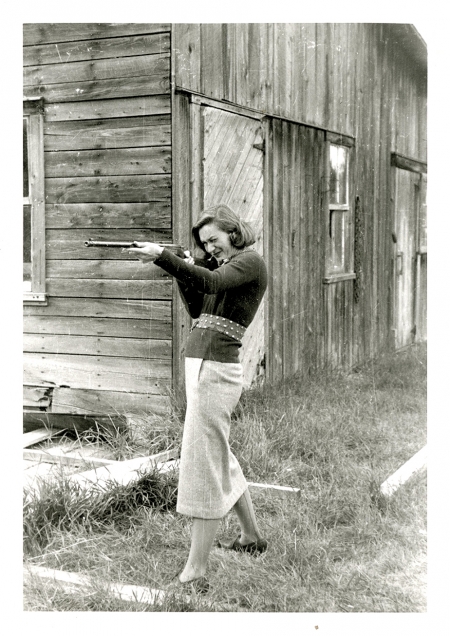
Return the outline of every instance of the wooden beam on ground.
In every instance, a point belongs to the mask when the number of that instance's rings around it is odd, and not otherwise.
[[[159,603],[164,599],[165,591],[133,585],[126,585],[104,581],[93,581],[89,576],[80,574],[55,570],[39,566],[29,565],[24,569],[24,576],[25,582],[34,576],[49,580],[62,585],[68,592],[79,592],[80,588],[89,588],[92,593],[92,588],[99,586],[104,587],[115,597],[127,601],[142,603],[153,605]]]
[[[104,429],[109,430],[120,430],[126,427],[126,421],[124,417],[116,415],[87,415],[38,411],[31,411],[23,410],[23,426],[26,431],[44,427],[59,430],[75,430],[79,432],[90,430]]]
[[[256,487],[266,489],[270,489],[291,492],[299,492],[300,490],[301,489],[287,486],[272,485],[268,484],[258,483],[248,482],[248,486],[252,487]]]
[[[101,466],[119,463],[115,460],[92,457],[85,457],[72,453],[53,453],[43,450],[36,450],[23,450],[23,459],[27,460],[44,462],[49,463],[58,463],[62,465],[81,466],[87,465],[94,466]]]
[[[412,457],[387,479],[381,485],[380,490],[383,495],[390,496],[415,473],[425,466],[427,462],[427,447],[426,445]]]
[[[23,434],[23,448],[33,445],[45,440],[49,439],[53,436],[62,431],[55,431],[49,430],[45,428],[42,428],[29,432]]]
[[[178,457],[179,452],[176,448],[147,457],[140,457],[125,461],[118,462],[73,475],[69,477],[71,481],[89,489],[93,485],[98,485],[102,486],[112,481],[124,485],[132,481],[138,477],[139,473],[153,469],[154,467],[163,468],[163,472],[167,471],[169,461]]]

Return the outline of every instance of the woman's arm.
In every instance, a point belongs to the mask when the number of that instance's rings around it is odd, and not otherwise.
[[[259,277],[261,268],[264,268],[264,264],[260,256],[256,252],[251,251],[236,255],[230,262],[213,271],[199,266],[190,264],[173,254],[168,250],[164,249],[161,254],[155,259],[155,263],[174,277],[185,286],[194,288],[204,294],[216,294],[227,289],[231,289],[252,281]]]

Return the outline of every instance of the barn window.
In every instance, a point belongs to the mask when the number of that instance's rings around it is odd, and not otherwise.
[[[352,148],[347,140],[343,143],[337,143],[328,139],[327,148],[327,174],[328,178],[326,219],[327,227],[327,252],[326,275],[324,282],[332,282],[346,278],[353,278],[353,212],[350,203],[350,181]]]
[[[45,222],[43,132],[43,108],[41,99],[24,100],[23,117],[23,297],[24,303],[42,304],[46,302],[45,293]]]

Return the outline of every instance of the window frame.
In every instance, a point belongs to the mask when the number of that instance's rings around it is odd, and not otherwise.
[[[23,289],[23,305],[47,305],[47,299],[45,283],[45,185],[44,162],[44,104],[42,98],[23,98],[23,117],[28,120],[27,140],[28,160],[28,197],[23,199],[23,204],[31,205],[31,274],[30,289]]]
[[[325,251],[325,274],[323,278],[323,283],[328,284],[357,278],[354,269],[354,208],[353,203],[354,195],[353,174],[354,164],[353,157],[355,140],[351,137],[327,131],[325,141],[325,177],[326,181],[325,196],[325,226],[326,230]],[[331,146],[345,147],[347,154],[347,204],[331,203],[331,181],[330,158]],[[330,234],[333,212],[340,212],[344,214],[343,266],[341,271],[336,271],[333,266],[333,240]]]

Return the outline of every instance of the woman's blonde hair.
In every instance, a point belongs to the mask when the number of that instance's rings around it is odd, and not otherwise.
[[[197,246],[205,253],[205,249],[200,239],[199,232],[202,227],[210,223],[214,223],[219,229],[229,234],[231,243],[236,249],[241,249],[255,243],[255,235],[253,230],[249,224],[238,217],[238,215],[225,204],[219,204],[203,211],[201,216],[192,229],[192,235]]]

